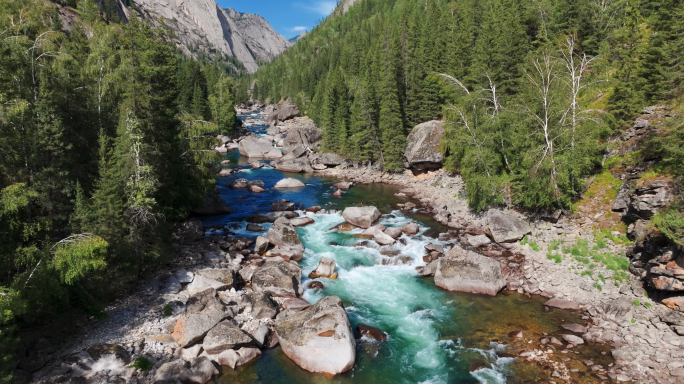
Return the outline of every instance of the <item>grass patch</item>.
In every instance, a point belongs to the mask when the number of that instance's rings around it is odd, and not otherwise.
[[[600,291],[602,291],[603,288],[602,287],[597,281],[593,286]]]
[[[560,249],[561,241],[559,240],[552,240],[549,245],[548,247],[548,251],[553,251],[558,250]]]
[[[612,234],[610,230],[605,229],[600,231],[595,232],[595,238],[597,242],[601,241],[605,242],[605,239],[610,239],[616,244],[629,244],[632,242],[625,236],[616,236]]]
[[[168,304],[166,304],[163,309],[163,316],[166,317],[171,316],[173,311],[172,310],[171,306]]]
[[[146,358],[141,356],[141,357],[136,358],[133,364],[131,364],[131,368],[137,369],[144,372],[150,371],[153,367],[153,364]]]
[[[598,174],[589,188],[584,194],[581,199],[572,205],[572,210],[575,211],[581,206],[592,200],[598,200],[599,203],[607,205],[611,205],[617,196],[619,189],[623,182],[612,175],[608,167],[604,167],[604,170],[599,174]]]
[[[604,276],[602,274],[598,274],[600,275],[598,276],[600,280],[601,280],[604,285],[606,281],[606,280]]]
[[[635,306],[640,306],[641,304],[639,300],[634,300],[634,302],[633,302]]]
[[[582,272],[580,276],[582,277],[584,276],[588,276],[592,277],[593,273],[593,272],[589,270],[586,270]]]
[[[540,249],[537,243],[535,242],[530,242],[528,236],[525,236],[523,240],[522,240],[520,244],[523,245],[530,245],[531,248],[535,251],[539,251]]]
[[[552,260],[553,260],[557,263],[561,263],[562,261],[562,256],[557,254],[553,255],[555,254],[548,253],[547,255],[547,259]]]
[[[652,304],[648,302],[645,302],[644,305],[649,309],[651,309],[652,308]]]

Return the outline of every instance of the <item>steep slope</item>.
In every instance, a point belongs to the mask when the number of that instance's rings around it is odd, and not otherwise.
[[[176,32],[178,48],[182,49],[186,54],[191,55],[198,51],[209,53],[217,53],[233,57],[242,63],[247,71],[251,73],[255,72],[259,66],[258,62],[270,61],[289,47],[290,43],[282,36],[275,32],[266,20],[257,15],[239,13],[232,9],[221,9],[214,0],[135,0],[137,7],[145,12],[145,16],[156,21],[162,16],[170,28]]]

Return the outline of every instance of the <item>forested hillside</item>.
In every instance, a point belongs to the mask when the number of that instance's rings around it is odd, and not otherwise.
[[[609,138],[629,125],[643,107],[663,102],[679,104],[683,57],[684,5],[678,0],[539,0],[425,0],[361,0],[343,14],[335,12],[277,60],[261,68],[255,76],[254,98],[275,101],[289,97],[323,128],[325,148],[354,160],[378,162],[386,171],[401,171],[407,135],[416,124],[434,119],[448,120],[442,149],[448,156],[445,166],[465,177],[468,202],[477,209],[504,202],[530,208],[568,208],[585,186],[587,179],[601,168],[607,154]],[[671,156],[672,150],[658,145],[654,153],[670,167],[682,158]],[[663,142],[681,143],[679,127]]]
[[[146,268],[163,262],[170,253],[169,223],[188,214],[190,207],[202,206],[206,190],[213,189],[216,177],[208,164],[213,158],[201,136],[234,130],[236,123],[233,80],[227,76],[221,64],[184,59],[174,50],[168,30],[151,28],[132,12],[128,25],[118,24],[93,0],[64,1],[28,0],[0,0],[0,271],[0,383],[10,379],[17,360],[14,353],[21,345],[16,332],[20,328],[61,318],[74,319],[80,312],[98,316],[104,302],[129,289]],[[59,16],[74,15],[76,22],[67,29]]]

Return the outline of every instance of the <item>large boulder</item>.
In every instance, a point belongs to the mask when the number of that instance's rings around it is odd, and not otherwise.
[[[267,293],[274,297],[299,297],[303,292],[301,284],[301,269],[294,263],[279,261],[281,262],[268,262],[256,270],[251,281],[253,291]]]
[[[163,364],[156,371],[153,382],[156,383],[162,383],[203,384],[211,380],[214,375],[218,375],[219,373],[210,360],[203,356],[192,358],[189,362],[183,358]]]
[[[506,285],[506,281],[502,273],[502,268],[500,263],[495,260],[474,252],[465,250],[459,246],[455,246],[446,256],[437,260],[438,264],[435,272],[434,279],[437,286],[450,291],[467,292],[494,296]]]
[[[269,126],[277,124],[279,122],[288,120],[298,116],[300,112],[297,107],[287,100],[286,102],[280,105],[277,110],[268,115],[264,122],[265,125]]]
[[[345,160],[336,154],[332,153],[322,153],[318,155],[318,162],[327,166],[332,166],[332,167],[340,165]]]
[[[303,254],[304,250],[304,246],[301,241],[295,229],[291,224],[288,219],[281,217],[274,222],[268,232],[266,238],[269,242],[277,247],[288,248],[292,250]]]
[[[281,189],[298,188],[305,187],[304,183],[296,179],[292,178],[288,178],[278,181],[274,187],[276,189]]]
[[[440,169],[444,161],[440,146],[440,140],[444,132],[443,125],[444,121],[430,121],[421,124],[413,128],[407,139],[408,143],[405,153],[405,166],[420,170],[437,168]]]
[[[529,224],[521,218],[508,214],[496,209],[490,209],[487,214],[488,228],[494,240],[498,243],[505,243],[518,241],[531,232],[531,228]]]
[[[266,214],[259,214],[247,216],[245,219],[248,223],[255,223],[259,224],[264,223],[274,223],[278,219],[282,217],[289,219],[299,217],[299,214],[297,212],[289,211],[281,211],[277,212],[270,212]]]
[[[253,341],[249,335],[230,321],[223,321],[210,330],[205,336],[202,344],[203,348],[208,354],[213,355],[219,354],[225,350],[232,349],[248,345]]]
[[[217,324],[227,315],[223,312],[215,310],[210,310],[202,313],[192,314],[180,318],[175,325],[172,337],[178,346],[182,348],[189,346],[200,340]]]
[[[300,147],[304,149],[309,148],[315,143],[322,139],[322,132],[313,122],[309,120],[310,123],[304,123],[294,127],[289,130],[287,136],[283,142],[283,154],[286,155],[295,150],[295,148]],[[296,156],[302,156],[300,154]]]
[[[224,307],[220,300],[216,296],[217,293],[215,289],[209,288],[190,296],[186,302],[186,315],[195,314],[212,311],[220,312],[224,312]]]
[[[285,157],[271,164],[274,167],[281,172],[296,173],[304,172],[307,173],[312,173],[313,169],[310,164],[309,160],[306,158],[296,158],[294,159]]]
[[[340,299],[335,296],[329,296],[320,300],[305,311],[296,312],[277,320],[275,330],[283,352],[298,365],[307,371],[324,373],[335,375],[349,370],[353,368],[355,361],[356,344],[348,316]]]
[[[374,222],[378,220],[381,216],[380,211],[375,207],[349,207],[344,210],[342,215],[347,222],[358,227],[366,229],[372,226]]]
[[[255,137],[248,137],[240,141],[239,147],[240,155],[251,158],[266,158],[269,152],[274,149],[271,141],[267,139],[263,138]]]
[[[217,281],[224,284],[224,286],[218,289],[223,290],[229,289],[234,287],[234,275],[232,271],[227,269],[202,269],[197,271],[196,271],[195,275],[198,276],[215,281]]]
[[[250,314],[255,319],[270,319],[275,318],[277,311],[277,307],[271,299],[270,295],[263,292],[258,292],[254,291],[244,295],[244,312]]]

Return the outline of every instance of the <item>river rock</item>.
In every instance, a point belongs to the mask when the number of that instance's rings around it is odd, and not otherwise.
[[[523,237],[531,232],[531,228],[527,222],[515,216],[508,214],[496,209],[490,209],[487,214],[488,229],[497,243],[501,243],[514,242],[522,239]]]
[[[568,343],[576,345],[584,344],[584,340],[580,337],[573,335],[563,335],[562,338],[568,342]]]
[[[160,292],[160,293],[165,294],[177,294],[182,288],[182,286],[180,282],[176,277],[172,275],[168,279],[164,286]]]
[[[263,188],[255,185],[249,187],[250,192],[255,193],[263,193],[266,191]]]
[[[271,113],[267,117],[264,121],[265,126],[271,126],[283,121],[289,120],[299,115],[299,110],[295,105],[290,102],[286,102],[279,106],[278,110]]]
[[[253,161],[249,163],[249,164],[252,169],[259,169],[265,166],[264,165],[262,162],[258,161]]]
[[[233,181],[228,184],[228,187],[235,189],[243,189],[248,188],[250,184],[248,180],[243,178],[240,178]]]
[[[234,279],[233,272],[227,269],[203,269],[196,271],[196,275],[209,279],[221,282],[229,287],[223,289],[228,289],[232,288],[234,283]]]
[[[561,309],[570,310],[578,310],[582,307],[577,303],[557,298],[552,298],[544,303],[545,306]]]
[[[269,151],[270,152],[265,153],[263,157],[264,159],[275,160],[279,159],[283,157],[282,152],[281,150],[274,148]]]
[[[401,227],[402,232],[408,235],[414,235],[418,233],[419,231],[419,227],[417,223],[415,222],[411,222]]]
[[[583,334],[587,332],[588,328],[579,324],[575,323],[570,323],[568,324],[563,324],[562,323],[561,328],[577,333]]]
[[[395,239],[383,232],[378,231],[374,234],[373,238],[375,242],[381,245],[393,245],[396,241]]]
[[[266,228],[260,225],[253,223],[248,223],[246,227],[246,230],[252,232],[262,232],[266,231]]]
[[[310,164],[308,158],[302,158],[290,159],[285,157],[272,164],[273,167],[282,172],[295,173],[305,172],[306,173],[312,173],[313,169]]]
[[[282,262],[275,262],[267,263],[256,270],[252,278],[252,288],[257,292],[263,292],[275,297],[298,297],[302,294],[301,279],[301,269],[295,264],[280,261]]]
[[[361,236],[369,236],[371,237],[380,232],[381,233],[385,231],[386,227],[380,223],[373,226],[372,226],[361,233]]]
[[[374,327],[361,323],[357,325],[357,329],[361,335],[367,336],[376,340],[383,342],[387,341],[387,334],[378,328]]]
[[[303,252],[298,249],[286,246],[282,247],[278,246],[267,252],[266,252],[265,256],[270,258],[274,258],[278,257],[287,262],[291,261],[291,260],[295,261],[299,261],[303,256]]]
[[[241,329],[229,321],[222,321],[209,331],[204,338],[203,343],[203,349],[209,354],[213,355],[218,354],[225,350],[231,349],[248,345],[252,342],[252,338]]]
[[[421,124],[413,128],[407,139],[408,144],[404,155],[405,159],[405,166],[419,170],[430,169],[440,169],[444,161],[440,145],[440,140],[444,132],[443,125],[444,121],[430,121]]]
[[[295,148],[299,147],[304,149],[312,147],[314,143],[318,142],[322,140],[322,132],[310,119],[297,119],[295,126],[289,130],[283,142],[283,153],[286,155],[293,152]],[[302,154],[295,156],[297,157]]]
[[[230,169],[223,169],[218,172],[219,177],[230,177],[232,174],[232,170]]]
[[[348,207],[344,210],[342,215],[347,222],[358,227],[364,228],[366,229],[371,227],[374,222],[378,220],[381,216],[380,211],[375,207]]]
[[[324,278],[337,279],[338,275],[335,269],[336,265],[335,260],[327,257],[323,256],[319,261],[318,267],[307,276],[311,279]]]
[[[176,272],[175,276],[181,284],[191,283],[193,281],[194,277],[194,273],[188,271],[184,269],[180,269],[180,270]]]
[[[244,295],[244,311],[250,314],[255,319],[272,319],[276,317],[277,311],[277,307],[273,302],[270,295],[264,292],[253,291]]]
[[[273,202],[271,205],[271,209],[269,209],[273,212],[278,211],[294,211],[295,207],[295,204],[287,200],[280,200],[282,201]]]
[[[177,360],[162,364],[157,370],[154,377],[155,383],[184,383],[189,382],[189,378],[193,375],[190,369],[190,363],[182,358]]]
[[[308,225],[315,223],[315,222],[312,218],[308,217],[298,217],[300,218],[295,218],[290,220],[290,224],[291,223],[293,227],[300,227]]]
[[[304,247],[294,227],[287,218],[281,217],[275,221],[269,230],[266,237],[271,244],[282,248],[286,247],[295,252],[304,253]]]
[[[386,234],[394,239],[395,239],[399,238],[402,234],[403,233],[401,229],[402,228],[392,227],[391,228],[387,228],[384,232]]]
[[[272,143],[272,141],[264,138],[254,137],[248,137],[239,142],[239,151],[241,155],[250,158],[265,158],[267,153],[274,149]]]
[[[289,311],[289,310],[296,311],[301,311],[306,309],[310,307],[310,305],[306,300],[299,298],[290,298],[284,300],[282,305],[284,310]]]
[[[344,160],[339,156],[335,154],[331,153],[322,153],[318,155],[318,160],[320,163],[330,167],[334,167],[340,165]]]
[[[217,324],[226,316],[222,311],[210,310],[206,312],[188,315],[180,318],[177,322],[173,332],[172,337],[178,346],[182,348],[191,345],[200,340]]]
[[[354,184],[351,182],[340,182],[333,184],[333,188],[345,191],[350,189]]]
[[[192,295],[186,300],[186,309],[185,311],[186,315],[202,313],[204,311],[213,311],[222,312],[224,311],[224,307],[220,300],[216,296],[217,293],[215,289],[210,288]]]
[[[295,218],[299,216],[299,214],[295,212],[289,211],[285,211],[283,212],[270,212],[266,214],[257,214],[248,216],[244,219],[249,223],[258,223],[256,224],[265,223],[274,223],[278,219],[282,217],[289,219]]]
[[[267,251],[270,244],[267,238],[266,237],[258,236],[256,240],[255,245],[254,252],[259,255],[261,255]]]
[[[466,235],[467,242],[474,247],[477,247],[489,244],[491,243],[491,240],[485,235],[478,235],[474,236],[470,235]]]
[[[335,190],[332,194],[332,196],[337,197],[342,197],[342,193],[343,194],[342,190],[339,189]]]
[[[436,252],[441,253],[443,254],[445,250],[444,250],[443,246],[442,246],[438,244],[429,243],[431,244],[427,244],[423,247],[429,252]]]
[[[305,209],[306,212],[316,213],[322,210],[322,207],[318,206],[314,206]]]
[[[465,292],[483,294],[494,296],[506,285],[506,281],[503,276],[501,264],[495,260],[471,251],[467,251],[459,246],[456,246],[448,252],[446,256],[437,260],[438,266],[435,272],[435,284],[439,287],[452,291]]]
[[[196,274],[194,278],[192,283],[188,285],[187,290],[190,295],[192,295],[205,290],[209,288],[212,288],[218,291],[228,289],[232,286],[232,282],[229,284],[222,281],[219,281],[204,277]]]
[[[335,296],[329,296],[322,299],[305,311],[293,313],[277,320],[275,329],[283,352],[298,365],[307,371],[323,373],[334,375],[353,369],[356,355],[356,345],[348,316],[340,299]]]
[[[291,178],[287,178],[277,182],[274,188],[279,189],[298,188],[305,187],[304,183],[296,179]]]

